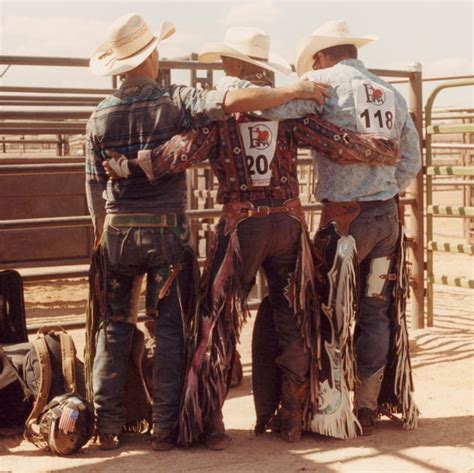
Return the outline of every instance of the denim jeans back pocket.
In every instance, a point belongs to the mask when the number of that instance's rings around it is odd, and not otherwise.
[[[148,254],[148,262],[149,266],[169,265],[180,261],[183,250],[183,242],[170,230],[165,229],[162,231],[153,231],[152,234],[153,247]]]
[[[104,231],[104,238],[102,244],[106,252],[108,258],[109,264],[115,267],[120,265],[124,249],[124,244],[126,243],[126,239],[128,235],[128,229],[122,229],[108,225]]]

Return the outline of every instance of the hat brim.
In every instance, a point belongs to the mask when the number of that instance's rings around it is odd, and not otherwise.
[[[221,57],[224,56],[241,60],[273,72],[280,72],[284,74],[290,74],[292,71],[291,65],[280,56],[274,53],[270,53],[268,60],[260,60],[252,58],[229,46],[223,43],[214,42],[205,44],[198,55],[198,59],[200,62],[207,63],[217,62],[221,61]]]
[[[154,34],[154,38],[143,48],[131,56],[123,59],[117,59],[114,55],[109,42],[105,42],[95,51],[90,60],[89,66],[94,74],[101,76],[110,76],[122,74],[131,70],[138,66],[147,59],[147,58],[156,48],[161,41],[168,38],[174,34],[176,30],[174,24],[165,21],[161,24],[159,32]]]
[[[345,37],[323,36],[314,36],[310,35],[302,40],[298,47],[295,64],[296,71],[298,76],[302,76],[306,72],[313,70],[314,56],[319,51],[335,46],[347,44],[353,45],[357,48],[360,48],[371,42],[378,40],[378,37],[372,35],[368,35],[360,37]]]

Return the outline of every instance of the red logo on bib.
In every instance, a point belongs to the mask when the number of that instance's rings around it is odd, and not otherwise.
[[[367,102],[368,103],[372,103],[376,105],[380,105],[384,104],[385,100],[385,95],[384,91],[380,88],[379,88],[372,84],[364,84],[366,94]]]
[[[255,148],[261,150],[268,148],[270,145],[272,136],[270,128],[262,124],[261,124],[248,128],[250,138],[250,148]]]

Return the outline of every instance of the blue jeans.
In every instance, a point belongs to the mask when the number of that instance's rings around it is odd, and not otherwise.
[[[156,315],[156,348],[153,373],[153,420],[156,431],[169,431],[175,427],[179,410],[184,372],[184,356],[185,348],[182,316],[191,302],[191,292],[193,285],[193,254],[188,250],[186,241],[170,229],[141,227],[121,228],[108,225],[105,229],[102,247],[108,263],[106,281],[106,311],[107,321],[102,326],[99,334],[93,369],[94,402],[96,410],[98,431],[105,433],[119,433],[126,420],[124,404],[124,389],[134,330],[134,314],[143,276],[147,274],[147,312],[151,313],[149,304],[154,303]],[[157,293],[169,274],[170,266],[180,263],[182,268],[165,297],[159,301]]]
[[[356,327],[356,348],[358,373],[361,378],[368,378],[386,364],[389,349],[390,329],[389,309],[392,302],[393,280],[385,279],[384,274],[389,274],[393,272],[394,263],[393,258],[384,263],[382,257],[392,256],[396,253],[400,230],[399,223],[398,205],[394,198],[376,207],[364,210],[360,214],[350,225],[349,232],[355,239],[358,253],[358,261],[360,266],[361,286],[359,302],[359,312]],[[378,271],[374,261],[386,266],[386,271]],[[371,288],[381,280],[375,293]]]

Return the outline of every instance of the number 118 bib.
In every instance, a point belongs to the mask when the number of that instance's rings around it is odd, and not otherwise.
[[[390,138],[395,118],[395,97],[393,91],[374,82],[361,80],[357,79],[352,82],[354,97],[357,128],[357,131],[361,133],[372,134],[386,138]]]

